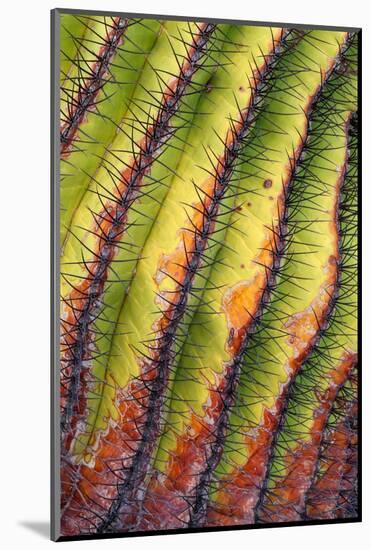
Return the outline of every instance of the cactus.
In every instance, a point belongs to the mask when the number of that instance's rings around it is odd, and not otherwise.
[[[60,13],[60,349],[61,531],[62,537],[337,519],[357,519],[357,142],[358,32],[289,28],[97,15]]]

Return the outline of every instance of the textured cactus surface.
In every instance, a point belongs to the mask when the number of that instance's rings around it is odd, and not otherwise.
[[[60,15],[60,333],[61,535],[70,536],[357,518],[358,381],[357,346],[358,36],[356,32],[132,18],[72,14]]]

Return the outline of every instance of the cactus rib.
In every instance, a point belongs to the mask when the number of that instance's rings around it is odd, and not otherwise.
[[[179,77],[167,85],[159,112],[152,125],[146,130],[146,134],[139,146],[139,153],[134,156],[132,163],[122,175],[121,187],[117,191],[118,196],[114,198],[114,208],[112,212],[108,206],[104,206],[104,210],[95,220],[98,226],[97,235],[99,241],[98,250],[93,253],[96,260],[93,267],[84,264],[89,274],[85,283],[81,288],[73,288],[77,292],[66,300],[72,311],[72,316],[67,322],[69,326],[65,341],[68,350],[65,368],[72,371],[68,387],[66,402],[61,421],[62,431],[68,430],[72,418],[82,376],[82,362],[86,359],[87,351],[90,341],[89,327],[99,305],[110,262],[114,255],[117,244],[125,230],[125,223],[128,210],[138,197],[138,191],[144,176],[149,170],[154,158],[172,134],[170,127],[170,120],[177,108],[180,101],[186,90],[188,84],[199,67],[208,40],[215,28],[215,25],[204,25],[199,29],[199,33],[190,48],[188,56],[180,70]],[[76,300],[83,302],[81,306],[74,305]],[[125,25],[119,25],[121,31]]]
[[[357,401],[356,397],[357,379],[355,366],[351,375],[338,394],[321,440],[320,451],[311,485],[306,494],[304,519],[332,519],[338,517],[352,517],[356,511],[356,499],[353,494],[357,491],[355,478],[357,443]]]
[[[91,70],[91,75],[83,81],[80,85],[68,108],[68,119],[62,124],[60,136],[61,150],[61,155],[66,155],[76,134],[78,126],[86,114],[93,106],[98,92],[103,88],[110,64],[123,37],[129,24],[129,20],[122,18],[114,18],[112,26],[107,35],[104,45],[99,53],[96,61]]]
[[[148,468],[147,457],[153,453],[147,449],[153,447],[153,441],[151,436],[158,434],[158,418],[160,417],[168,381],[169,368],[173,360],[173,353],[172,349],[174,336],[186,310],[188,297],[192,289],[194,275],[200,267],[209,237],[213,232],[220,205],[233,172],[233,168],[251,123],[251,118],[256,106],[259,89],[257,82],[256,91],[252,93],[250,104],[246,110],[240,113],[241,119],[238,123],[232,122],[230,133],[227,138],[223,157],[218,159],[216,166],[210,193],[206,195],[202,202],[201,222],[199,226],[192,222],[192,242],[189,250],[184,239],[184,255],[186,262],[184,266],[184,277],[181,281],[174,279],[177,286],[173,298],[168,300],[168,305],[161,328],[161,332],[157,337],[156,348],[150,347],[151,356],[144,358],[149,361],[148,370],[148,380],[146,386],[149,393],[148,404],[148,419],[142,431],[142,441],[137,453],[138,459],[133,461],[130,471],[130,475],[124,485],[124,490],[119,490],[119,497],[110,510],[107,519],[98,527],[97,531],[101,532],[107,529],[118,515],[121,505],[135,501],[140,485],[138,481],[144,477]],[[262,76],[270,67],[270,63],[265,61],[267,69],[263,69]],[[275,59],[275,51],[271,58]]]
[[[240,371],[251,332],[255,330],[265,306],[268,302],[276,282],[276,276],[279,271],[285,248],[287,233],[287,215],[289,198],[295,175],[296,166],[300,163],[301,156],[305,149],[306,137],[301,139],[301,144],[297,149],[291,164],[291,175],[288,179],[284,193],[285,197],[282,214],[279,218],[279,227],[278,234],[274,236],[274,242],[272,266],[268,268],[265,285],[255,313],[249,312],[252,323],[246,327],[232,362],[226,368],[225,385],[221,392],[221,399],[223,403],[223,409],[216,423],[215,440],[207,466],[202,474],[196,490],[195,503],[191,510],[190,526],[199,526],[205,523],[207,514],[208,490],[213,473],[221,458],[225,441],[225,435],[227,428],[230,409],[235,401],[236,388],[240,377]],[[320,91],[326,86],[326,82],[330,77],[337,63],[337,61],[328,71],[320,89],[314,97],[307,110],[307,116],[310,121],[311,111],[314,109],[320,95]]]
[[[60,530],[63,538],[293,522],[348,520],[358,518],[358,389],[357,302],[358,33],[344,29],[298,29],[289,27],[198,21],[61,13],[60,20],[60,375]]]
[[[339,200],[347,183],[347,175],[351,167],[347,158],[338,192],[338,205],[343,204],[335,210],[337,218],[336,224],[343,241],[338,247],[342,257],[339,262],[337,288],[333,296],[332,303],[328,312],[326,324],[320,328],[318,339],[311,353],[301,366],[301,370],[290,383],[286,400],[281,414],[279,427],[276,432],[265,480],[265,484],[256,507],[257,521],[283,521],[296,520],[304,514],[305,498],[316,468],[317,457],[323,431],[332,406],[340,390],[349,376],[358,358],[353,351],[354,341],[353,325],[355,319],[341,309],[343,298],[349,292],[347,279],[350,256],[353,252],[349,245],[349,238],[354,239],[354,227],[350,224],[341,224],[341,209],[345,204]],[[347,108],[345,102],[339,106],[339,114],[332,114],[335,132],[339,132],[337,124],[344,124],[344,115],[342,111]],[[332,350],[328,340],[335,338],[340,326],[347,327],[339,339],[339,345]],[[349,121],[345,122],[345,129],[349,141]],[[298,421],[302,426],[298,435],[296,425]],[[285,501],[289,493],[289,504]],[[345,291],[341,285],[345,281]]]
[[[233,171],[231,165],[236,164],[237,159],[243,151],[252,126],[258,116],[259,111],[261,107],[263,90],[269,87],[269,77],[275,66],[281,54],[287,49],[286,44],[287,39],[290,33],[283,28],[281,32],[273,41],[272,48],[270,52],[263,55],[262,66],[257,65],[256,71],[257,77],[254,76],[251,86],[251,94],[248,106],[239,110],[239,121],[232,124],[231,128],[227,133],[225,149],[222,159],[219,159],[215,170],[215,181],[212,194],[206,194],[206,198],[201,202],[203,211],[202,214],[209,221],[212,217],[209,212],[208,205],[212,203],[213,197],[217,205],[221,200],[218,191],[218,186],[222,186],[220,190],[222,194],[226,193],[224,187],[229,185],[233,174],[236,170],[236,165]],[[218,420],[222,428],[225,419],[224,414],[228,409],[226,402],[227,400],[221,397],[224,403],[224,407]],[[193,252],[188,250],[184,245],[186,262],[186,271],[190,266],[189,260]],[[217,444],[211,455],[210,462],[218,453]],[[201,220],[200,225],[203,232],[207,236],[208,231],[205,231],[205,223]],[[197,251],[200,247],[196,245],[192,248]],[[194,225],[194,233],[200,230]],[[196,269],[191,269],[191,273],[195,273]],[[200,303],[205,304],[201,297]],[[209,470],[210,463],[207,467]],[[152,494],[149,498],[153,498]],[[136,524],[138,524],[138,518]]]
[[[314,172],[317,160],[316,148],[323,130],[320,123],[323,117],[322,112],[327,109],[327,102],[319,98],[336,87],[338,79],[337,72],[341,64],[335,63],[328,73],[327,85],[320,89],[318,104],[313,110],[310,125],[316,124],[318,129],[310,130],[304,160],[295,176],[294,191],[289,198],[289,225],[290,233],[285,262],[280,272],[280,283],[273,291],[273,298],[267,309],[261,328],[252,336],[245,360],[244,377],[240,384],[241,394],[231,425],[229,439],[236,458],[246,452],[234,442],[237,430],[246,430],[247,461],[245,474],[236,468],[236,478],[229,489],[228,476],[221,486],[220,496],[214,495],[209,512],[209,522],[214,517],[221,520],[223,507],[220,503],[225,499],[229,506],[235,497],[239,508],[233,521],[254,521],[253,509],[261,497],[261,483],[265,483],[264,469],[269,470],[269,456],[279,429],[278,419],[283,417],[286,404],[289,400],[285,391],[287,381],[294,378],[303,361],[312,351],[319,334],[318,330],[326,326],[328,317],[335,304],[337,273],[337,264],[334,260],[338,254],[338,244],[323,247],[323,253],[328,253],[328,265],[333,265],[332,274],[323,290],[319,287],[319,293],[325,297],[323,304],[313,302],[309,303],[315,334],[313,338],[308,336],[308,341],[304,346],[304,338],[306,331],[292,323],[297,316],[289,316],[291,309],[288,292],[297,292],[292,278],[295,272],[295,279],[304,289],[308,288],[307,279],[298,277],[299,270],[306,265],[302,258],[302,250],[307,249],[305,253],[320,254],[319,244],[306,244],[304,238],[308,239],[308,230],[312,233],[323,226],[321,220],[309,222],[305,219],[298,219],[299,211],[312,212],[313,193],[329,194],[327,179],[331,172],[322,170],[316,176]],[[263,418],[255,424],[255,414],[250,413],[249,400],[253,400],[254,396],[249,394],[254,387],[257,403],[254,407],[258,410],[258,401],[260,393],[265,394],[265,384],[269,385],[269,377],[277,387],[276,399],[272,407],[263,412]],[[283,376],[273,365],[279,362],[275,359],[269,360],[269,354],[279,355],[286,346],[284,339],[286,335],[295,344],[298,332],[302,330],[302,343],[297,351],[289,346],[282,357],[283,361],[290,361],[290,366]],[[334,182],[331,211],[336,212],[341,177],[332,169]],[[260,372],[264,367],[265,360],[269,368],[265,381],[259,382],[260,376],[254,364],[258,363]],[[339,60],[347,50],[348,43],[346,42],[338,55]],[[227,452],[223,468],[230,468]],[[247,415],[248,422],[244,428],[243,414]],[[281,382],[280,387],[275,380],[279,374]],[[332,223],[335,231],[337,224],[335,217]],[[331,167],[333,161],[329,160],[325,166]],[[338,132],[338,125],[334,124],[334,132]],[[307,323],[309,319],[304,315],[303,322]],[[236,492],[231,491],[235,482]],[[223,517],[223,521],[229,521],[229,517]],[[342,99],[338,102],[342,110]],[[297,312],[297,304],[297,299],[294,305]],[[246,485],[245,491],[239,489]],[[221,481],[223,470],[220,469]]]

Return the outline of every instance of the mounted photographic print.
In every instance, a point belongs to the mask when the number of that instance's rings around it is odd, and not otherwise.
[[[361,521],[359,480],[358,247],[359,220],[360,30],[297,25],[67,10],[52,10],[52,99],[53,103],[52,188],[53,250],[52,537],[58,540],[352,521]]]

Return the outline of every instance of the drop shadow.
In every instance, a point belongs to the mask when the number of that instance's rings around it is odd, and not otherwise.
[[[43,538],[45,538],[49,539],[50,537],[50,526],[49,522],[37,521],[22,521],[18,522],[18,524],[23,527],[34,532]]]

